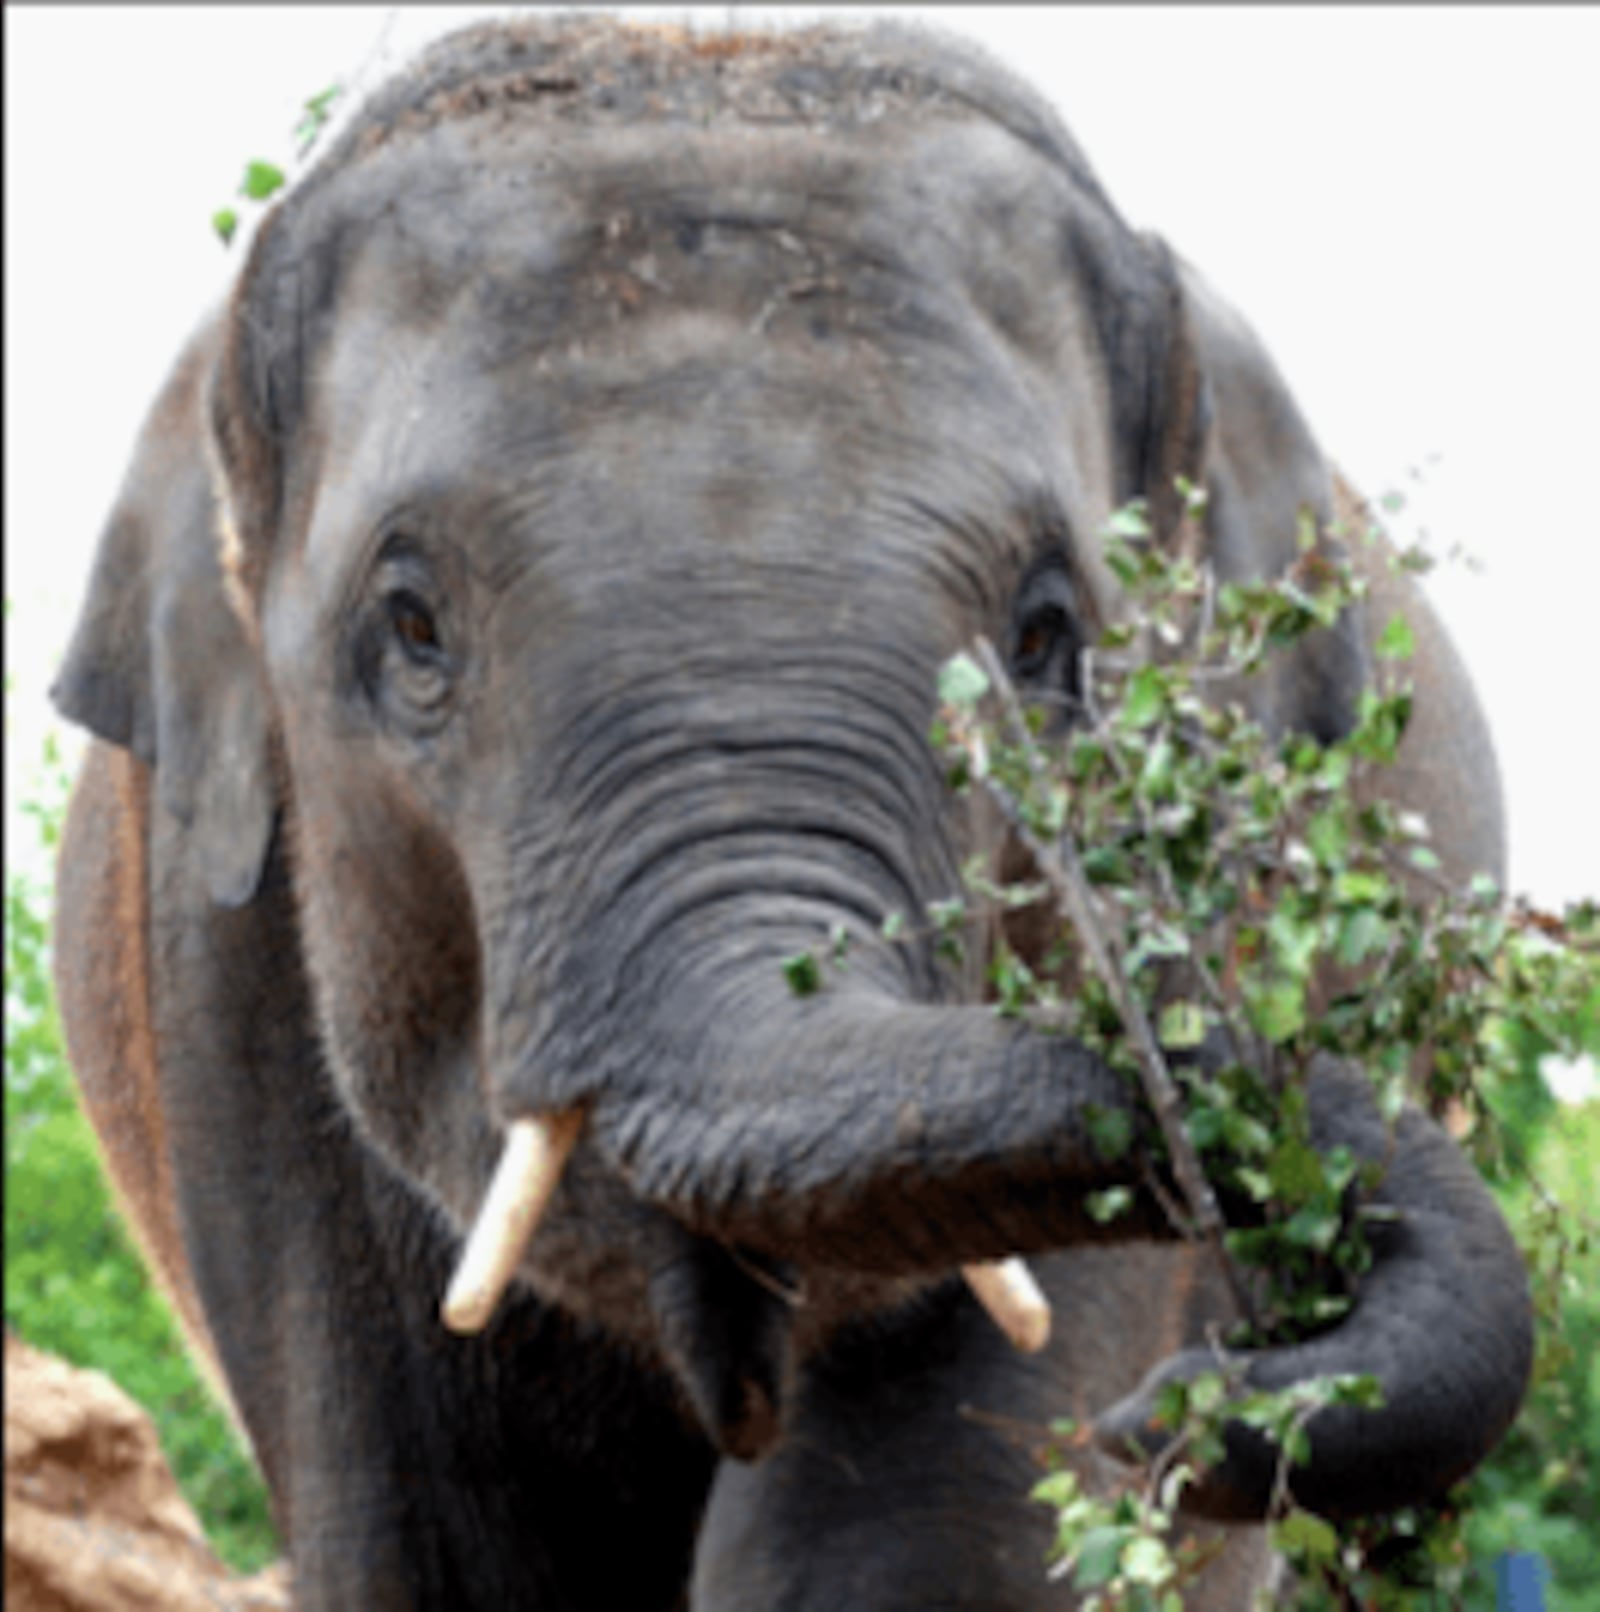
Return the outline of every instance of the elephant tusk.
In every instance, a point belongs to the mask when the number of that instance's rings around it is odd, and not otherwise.
[[[963,1266],[962,1274],[983,1308],[1018,1349],[1030,1353],[1037,1353],[1044,1348],[1050,1336],[1051,1314],[1049,1303],[1023,1260],[1014,1256],[999,1262]]]
[[[464,1335],[480,1333],[492,1318],[540,1221],[580,1133],[583,1114],[576,1110],[518,1121],[508,1127],[505,1148],[440,1311],[444,1323],[452,1331]]]

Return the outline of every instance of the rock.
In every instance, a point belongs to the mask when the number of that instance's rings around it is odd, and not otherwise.
[[[291,1605],[287,1575],[280,1566],[248,1580],[233,1577],[208,1547],[196,1517],[177,1487],[148,1416],[102,1373],[77,1369],[8,1335],[5,1341],[5,1469],[4,1592],[8,1612],[286,1612]]]

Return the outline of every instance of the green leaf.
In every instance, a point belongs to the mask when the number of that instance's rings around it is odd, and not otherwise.
[[[240,193],[252,201],[266,201],[286,184],[286,177],[282,170],[267,162],[254,161],[248,164]]]
[[[1091,1588],[1108,1582],[1116,1575],[1123,1551],[1131,1536],[1132,1530],[1124,1526],[1110,1526],[1092,1529],[1084,1536],[1078,1552],[1073,1584],[1079,1588]]]
[[[1212,1415],[1221,1408],[1229,1395],[1226,1381],[1220,1372],[1205,1371],[1192,1378],[1189,1385],[1189,1401],[1191,1411],[1201,1415]]]
[[[943,703],[959,708],[972,708],[990,688],[989,677],[973,658],[964,651],[953,656],[941,667],[938,678],[938,695]]]
[[[1392,925],[1371,906],[1360,906],[1340,919],[1335,945],[1335,953],[1340,963],[1347,967],[1353,967],[1379,952],[1389,943]]]
[[[1318,920],[1286,906],[1280,906],[1272,913],[1267,925],[1267,933],[1277,960],[1290,979],[1298,981],[1307,977],[1319,949],[1321,926]]]
[[[811,952],[807,951],[783,959],[782,970],[791,990],[798,997],[808,997],[819,991],[821,984],[821,970],[817,959]]]
[[[1341,1215],[1309,1205],[1294,1214],[1284,1226],[1284,1235],[1290,1244],[1319,1253],[1327,1253],[1333,1246],[1342,1228]]]
[[[1400,742],[1410,721],[1413,700],[1409,690],[1402,690],[1384,698],[1368,688],[1362,691],[1359,703],[1359,723],[1347,742],[1357,754],[1385,765],[1393,763]]]
[[[1317,1193],[1324,1183],[1323,1161],[1315,1149],[1296,1139],[1287,1138],[1275,1148],[1268,1165],[1269,1177],[1273,1191],[1278,1198],[1292,1204],[1303,1203]]]
[[[1305,988],[1301,982],[1278,980],[1245,991],[1245,1011],[1250,1023],[1261,1034],[1275,1044],[1287,1041],[1304,1027],[1306,1020]]]
[[[1314,815],[1307,825],[1305,835],[1306,844],[1321,867],[1330,871],[1341,867],[1348,857],[1350,842],[1350,822],[1342,802],[1335,801]]]
[[[1109,1109],[1096,1104],[1087,1104],[1084,1110],[1085,1123],[1094,1146],[1105,1158],[1116,1159],[1124,1155],[1131,1144],[1133,1135],[1133,1123],[1129,1113],[1120,1109]]]
[[[1151,1418],[1157,1427],[1169,1430],[1177,1430],[1188,1420],[1190,1387],[1187,1381],[1175,1380],[1162,1385],[1156,1393]]]
[[[1084,1201],[1087,1210],[1093,1220],[1100,1224],[1106,1224],[1125,1212],[1132,1203],[1132,1190],[1126,1186],[1116,1186],[1087,1194]]]
[[[1080,1496],[1080,1485],[1076,1474],[1069,1469],[1063,1468],[1048,1474],[1034,1485],[1030,1493],[1033,1500],[1062,1511]]]
[[[1392,886],[1387,878],[1380,872],[1356,870],[1347,870],[1336,877],[1333,890],[1334,898],[1342,904],[1352,905],[1367,903],[1375,905],[1383,903],[1392,892]]]
[[[295,130],[300,155],[304,156],[332,115],[334,105],[342,93],[343,87],[341,83],[335,83],[323,91],[308,98],[303,104],[303,114]]]
[[[1172,1558],[1165,1544],[1158,1539],[1145,1534],[1132,1539],[1122,1553],[1121,1572],[1131,1582],[1160,1587],[1172,1577],[1174,1570]]]
[[[1143,501],[1135,499],[1115,510],[1108,519],[1105,530],[1110,536],[1126,539],[1139,540],[1150,537],[1151,531]]]
[[[1170,798],[1173,786],[1176,764],[1176,750],[1170,739],[1163,735],[1148,747],[1139,780],[1139,792],[1148,799],[1163,800]]]
[[[879,931],[884,939],[893,941],[899,938],[904,934],[906,927],[905,915],[899,911],[890,912],[884,919]]]
[[[1135,671],[1128,681],[1121,706],[1121,721],[1126,727],[1142,729],[1151,725],[1163,716],[1167,703],[1166,677],[1161,668],[1147,664]]]
[[[1207,1027],[1206,1015],[1200,1005],[1187,1001],[1178,1001],[1169,1004],[1161,1011],[1158,1027],[1158,1036],[1162,1045],[1172,1050],[1198,1047],[1204,1040]]]
[[[1238,1165],[1235,1170],[1235,1175],[1239,1184],[1249,1195],[1252,1200],[1258,1203],[1268,1203],[1274,1194],[1270,1178],[1266,1172]]]
[[[1351,767],[1351,755],[1343,746],[1334,746],[1324,752],[1316,780],[1322,788],[1332,791],[1342,789],[1348,781]]]
[[[1189,955],[1189,939],[1184,930],[1176,924],[1157,921],[1141,934],[1124,961],[1127,975],[1132,976],[1153,959],[1185,957]]]
[[[1371,1410],[1381,1408],[1385,1402],[1381,1382],[1376,1376],[1369,1374],[1347,1375],[1332,1378],[1329,1403]]]
[[[1374,652],[1379,659],[1394,660],[1403,660],[1412,658],[1416,647],[1414,634],[1405,617],[1397,613],[1388,622],[1374,644]]]
[[[238,214],[233,208],[225,208],[214,213],[211,220],[213,229],[225,245],[230,244],[238,225]]]
[[[928,917],[941,933],[950,933],[964,925],[967,915],[966,901],[961,897],[957,896],[930,901],[927,907]]]
[[[1273,1540],[1276,1547],[1282,1551],[1300,1553],[1314,1562],[1332,1562],[1338,1553],[1339,1542],[1336,1530],[1321,1517],[1307,1511],[1296,1510],[1273,1528]]]

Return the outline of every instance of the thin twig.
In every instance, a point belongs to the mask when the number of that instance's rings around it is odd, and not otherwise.
[[[1046,845],[1030,826],[1020,805],[985,766],[974,765],[974,771],[1015,832],[1052,891],[1060,915],[1072,926],[1093,969],[1108,990],[1126,1028],[1147,1098],[1158,1123],[1195,1233],[1208,1245],[1227,1282],[1239,1315],[1254,1327],[1257,1318],[1247,1289],[1224,1244],[1225,1222],[1209,1182],[1182,1123],[1182,1096],[1168,1069],[1148,1017],[1102,927],[1075,842],[1064,830],[1054,846]],[[1014,687],[990,640],[979,636],[974,645],[976,657],[1004,711],[1013,742],[1020,748],[1033,778],[1042,779],[1043,767]],[[976,748],[976,735],[966,741]]]

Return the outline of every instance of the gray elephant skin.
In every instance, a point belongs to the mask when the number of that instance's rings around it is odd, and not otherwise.
[[[1090,1050],[999,1017],[983,1001],[983,956],[958,964],[881,926],[960,890],[963,863],[1012,853],[972,802],[950,795],[927,739],[940,663],[982,631],[1002,647],[1030,698],[1070,700],[1081,647],[1111,609],[1096,533],[1134,495],[1170,531],[1179,474],[1208,489],[1207,552],[1224,578],[1275,573],[1293,556],[1297,515],[1334,518],[1337,482],[1252,331],[1160,240],[1125,225],[1063,127],[1029,90],[960,44],[894,25],[738,37],[573,18],[484,25],[445,39],[376,93],[260,228],[225,305],[202,324],[153,408],[104,538],[55,699],[93,735],[63,838],[56,968],[70,1053],[121,1197],[153,1269],[225,1390],[267,1477],[302,1609],[1055,1606],[1029,1431],[1065,1414],[1138,1425],[1153,1373],[1195,1370],[1226,1299],[1150,1194],[1141,1157],[1097,1150],[1089,1110],[1125,1110],[1149,1137],[1136,1094]],[[1378,1197],[1394,1210],[1353,1313],[1320,1337],[1253,1357],[1252,1380],[1278,1386],[1328,1369],[1376,1373],[1386,1407],[1324,1415],[1294,1493],[1335,1519],[1427,1499],[1471,1469],[1513,1420],[1530,1367],[1530,1305],[1518,1253],[1473,1170],[1420,1111],[1387,1133],[1357,1077],[1330,1067],[1313,1084],[1316,1140],[1389,1161]],[[1495,763],[1472,691],[1438,626],[1414,597],[1422,694],[1397,781],[1457,872],[1500,869]],[[574,1115],[582,1134],[504,1300],[477,1334],[442,1326],[439,1305],[513,1123]],[[1307,644],[1252,696],[1269,723],[1344,732],[1378,625],[1402,588],[1376,568],[1377,601]],[[1226,1544],[1191,1605],[1240,1608],[1264,1570],[1271,1455],[1240,1431],[1190,1507]],[[1025,1255],[1054,1305],[1054,1340],[1039,1356],[1012,1350],[956,1273]],[[813,996],[791,992],[781,962],[845,929],[851,950]],[[1118,1182],[1137,1189],[1129,1214],[1099,1225],[1084,1196]],[[1086,1479],[1103,1487],[1127,1469],[1082,1450]]]

